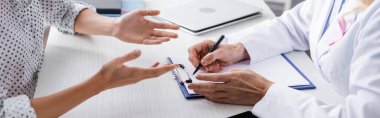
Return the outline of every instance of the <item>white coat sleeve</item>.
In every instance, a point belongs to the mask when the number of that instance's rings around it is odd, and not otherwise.
[[[254,107],[252,111],[254,113],[260,117],[267,118],[287,117],[292,118],[370,118],[380,118],[380,40],[380,30],[378,26],[380,26],[380,10],[377,10],[368,20],[363,27],[355,43],[353,55],[350,68],[349,84],[349,89],[348,93],[343,104],[324,104],[311,95],[308,95],[296,90],[277,84],[272,85],[264,97]]]
[[[308,0],[285,12],[282,16],[275,18],[272,20],[268,20],[246,29],[232,34],[231,35],[227,35],[228,43],[233,43],[240,42],[244,45],[248,52],[251,58],[251,63],[253,63],[272,56],[278,55],[282,53],[289,52],[295,50],[308,50],[309,48],[308,38],[309,26],[313,16],[314,8],[313,4],[319,0]]]

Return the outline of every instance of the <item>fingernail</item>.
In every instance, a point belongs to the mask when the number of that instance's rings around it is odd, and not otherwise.
[[[200,75],[199,73],[196,77],[198,78],[203,77],[206,75],[200,73]]]
[[[135,54],[139,54],[141,51],[138,49],[136,49],[132,52]]]
[[[206,59],[202,59],[201,62],[203,64],[204,64],[208,61]]]
[[[189,85],[188,86],[189,89],[193,89],[193,85],[191,84]]]

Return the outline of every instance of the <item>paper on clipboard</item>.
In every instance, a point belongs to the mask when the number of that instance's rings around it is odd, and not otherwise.
[[[248,61],[243,61],[230,66],[225,68],[223,71],[219,72],[220,73],[226,72],[230,70],[235,68],[244,69],[249,69],[261,75],[267,79],[279,84],[290,86],[308,85],[311,83],[302,76],[289,63],[280,55],[279,55],[250,65]],[[196,79],[195,76],[200,73],[206,73],[200,70],[196,75],[192,76],[191,76],[195,69],[195,67],[188,61],[187,57],[170,57],[173,62],[174,63],[183,64],[191,77],[194,83],[206,82],[208,81],[204,81]],[[187,90],[190,94],[195,94],[193,90],[188,89],[188,83],[184,82]],[[186,80],[188,77],[182,72],[184,74],[180,74],[182,80]]]

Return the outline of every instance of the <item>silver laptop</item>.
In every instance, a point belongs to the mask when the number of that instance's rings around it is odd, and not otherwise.
[[[173,23],[181,26],[181,29],[192,34],[197,35],[204,33],[223,27],[236,23],[244,21],[261,16],[261,9],[244,3],[239,2],[235,0],[196,0],[196,1],[178,6],[173,7],[162,10],[158,18],[163,21]]]
[[[120,14],[121,12],[122,4],[122,0],[78,0],[89,4],[90,4],[97,8],[97,12],[99,13],[112,14]]]

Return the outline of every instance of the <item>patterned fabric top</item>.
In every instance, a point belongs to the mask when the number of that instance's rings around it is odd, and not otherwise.
[[[0,118],[7,117],[35,117],[34,109],[31,107],[30,100],[33,97],[37,81],[39,71],[42,65],[44,54],[44,45],[43,40],[44,24],[48,24],[56,26],[60,31],[71,34],[75,34],[73,28],[75,19],[81,10],[87,8],[91,8],[86,4],[79,2],[68,0],[1,0],[0,5],[0,67]]]

